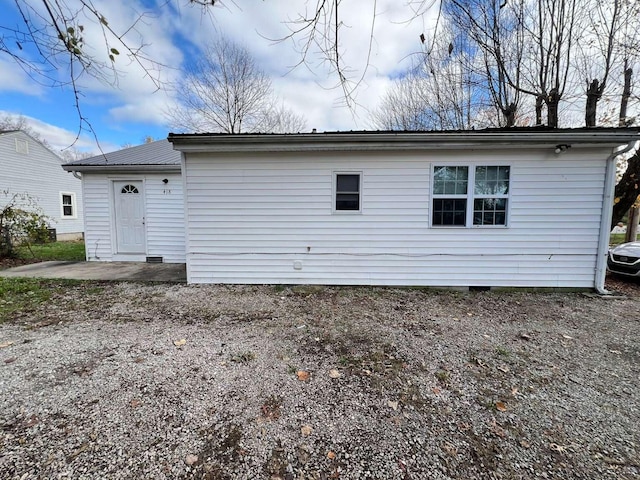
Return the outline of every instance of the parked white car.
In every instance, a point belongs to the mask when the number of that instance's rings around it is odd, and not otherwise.
[[[630,242],[615,247],[609,250],[608,260],[607,262],[608,270],[614,273],[627,276],[640,277],[640,242]]]

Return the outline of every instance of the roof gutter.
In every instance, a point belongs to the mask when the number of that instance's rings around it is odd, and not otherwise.
[[[547,147],[562,144],[572,144],[576,147],[587,147],[596,145],[613,147],[638,140],[638,131],[630,129],[620,129],[616,131],[607,130],[599,131],[496,132],[449,132],[433,133],[409,132],[389,133],[371,132],[367,133],[285,134],[240,134],[232,135],[210,134],[169,134],[168,139],[173,145],[174,149],[184,152],[229,153],[258,152],[347,151],[428,150],[483,148],[489,149],[502,148],[512,148],[524,145],[528,147]]]
[[[606,165],[605,182],[603,198],[603,211],[601,217],[601,221],[595,275],[595,289],[599,294],[608,295],[612,293],[605,288],[606,268],[610,237],[612,213],[615,191],[616,157],[628,152],[634,148],[638,141],[634,140],[629,142],[626,146],[619,149],[615,149],[606,161]]]

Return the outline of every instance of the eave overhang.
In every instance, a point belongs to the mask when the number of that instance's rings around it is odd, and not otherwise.
[[[174,172],[181,173],[181,165],[143,165],[139,164],[125,165],[111,165],[107,164],[103,165],[80,165],[66,164],[61,166],[66,172],[107,173],[111,174],[124,173],[143,173]]]
[[[282,134],[169,134],[168,139],[173,145],[174,149],[184,152],[228,153],[265,152],[351,151],[449,150],[546,148],[561,145],[584,148],[597,146],[601,148],[613,148],[640,140],[638,130],[634,128],[612,129],[580,129],[529,131],[524,129],[492,131],[422,132],[346,132],[324,133]]]

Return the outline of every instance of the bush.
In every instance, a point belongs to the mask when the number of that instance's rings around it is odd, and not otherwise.
[[[4,195],[11,198],[0,210],[0,258],[16,257],[16,248],[20,246],[29,246],[34,243],[43,243],[48,241],[48,218],[42,212],[36,201],[29,194],[13,194],[11,197],[8,191],[3,191]]]

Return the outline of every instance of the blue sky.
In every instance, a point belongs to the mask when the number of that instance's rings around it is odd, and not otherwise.
[[[169,86],[180,74],[181,68],[197,53],[198,47],[214,40],[220,33],[248,48],[262,69],[270,75],[275,92],[289,108],[306,117],[308,128],[320,131],[362,129],[368,128],[368,110],[374,108],[393,78],[408,65],[410,54],[420,50],[418,36],[426,29],[424,18],[408,22],[412,14],[403,1],[379,0],[370,63],[356,97],[358,105],[353,111],[342,105],[341,89],[335,89],[336,78],[313,50],[311,55],[312,67],[291,69],[301,58],[291,42],[275,43],[269,40],[283,37],[289,33],[284,21],[304,13],[305,2],[276,1],[262,2],[219,2],[208,14],[182,0],[172,0],[168,3],[150,0],[95,0],[94,4],[115,28],[127,26],[142,12],[152,13],[129,38],[130,43],[145,42],[147,54],[165,66],[159,72],[164,87],[158,91],[138,66],[118,57],[116,63],[120,71],[117,87],[101,83],[90,77],[82,78],[81,112],[90,122],[104,151],[116,149],[125,144],[140,144],[145,137],[165,138],[169,130],[164,114],[175,103],[177,94]],[[30,78],[6,55],[0,52],[0,115],[23,115],[30,125],[57,149],[67,147],[78,133],[79,121],[72,93],[68,88],[52,88],[39,85]],[[341,3],[341,17],[345,23],[342,55],[356,79],[365,71],[367,46],[371,28],[373,2],[348,0]],[[0,25],[21,24],[14,0],[0,0],[3,16]],[[86,20],[84,35],[87,46],[101,47],[98,29]],[[77,149],[96,152],[97,147],[91,133],[85,130],[76,144]],[[38,6],[38,0],[24,0]],[[77,0],[68,0],[72,6]]]

